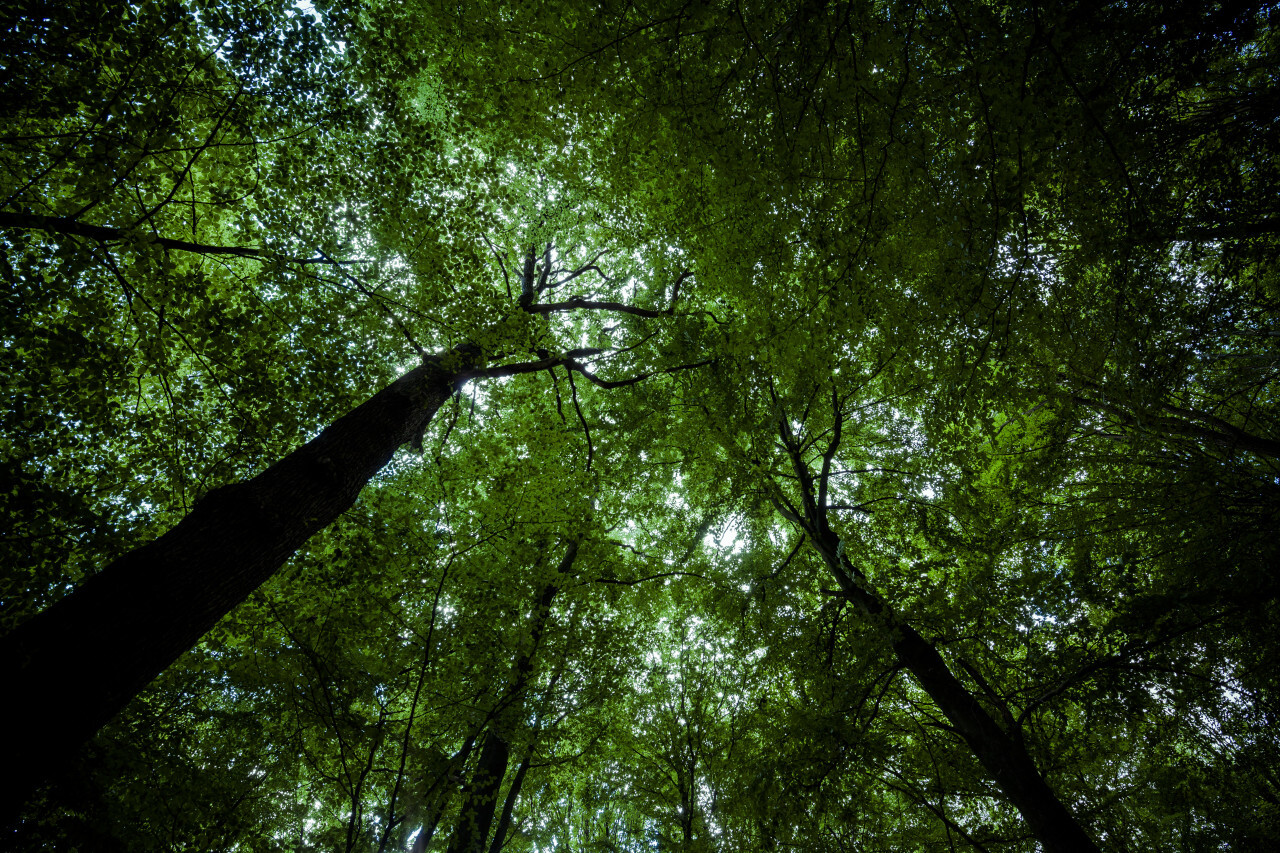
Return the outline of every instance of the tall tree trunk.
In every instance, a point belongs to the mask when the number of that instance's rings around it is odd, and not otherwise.
[[[938,650],[886,604],[844,548],[841,539],[830,527],[827,512],[830,473],[841,442],[843,415],[840,397],[832,390],[834,425],[817,478],[804,458],[802,447],[784,413],[778,420],[779,434],[791,462],[802,503],[798,507],[779,494],[773,501],[779,512],[801,527],[840,586],[844,596],[879,627],[901,664],[914,676],[1011,803],[1015,806],[1047,853],[1096,853],[1099,849],[1046,782],[1018,737],[1005,731],[952,672]]]
[[[456,825],[448,849],[448,853],[483,853],[491,828],[499,791],[509,763],[510,755],[509,743],[491,728],[486,734],[478,763],[466,792]]]
[[[510,744],[499,732],[504,725],[511,725],[523,719],[524,697],[533,674],[537,651],[549,617],[551,603],[559,590],[558,586],[549,583],[543,586],[539,593],[530,630],[531,646],[515,661],[512,679],[499,700],[493,720],[484,740],[479,761],[466,792],[455,829],[447,853],[482,853],[486,850],[498,798],[510,759]],[[580,542],[572,541],[557,569],[560,575],[568,573],[576,559]],[[512,787],[517,796],[532,753],[532,745]],[[510,821],[509,808],[505,807],[498,831],[504,834]],[[513,806],[512,795],[509,791],[507,807]]]
[[[950,669],[935,646],[883,602],[843,550],[838,536],[823,521],[821,530],[806,530],[849,601],[881,625],[897,658],[919,683],[1024,819],[1047,853],[1095,853],[1099,849],[1041,775],[1021,741],[1005,731]]]
[[[153,679],[266,580],[311,536],[332,522],[352,505],[363,486],[391,459],[398,447],[420,435],[441,405],[456,391],[461,371],[475,366],[481,357],[475,347],[463,346],[424,362],[339,419],[312,440],[250,480],[213,490],[178,524],[157,539],[117,559],[63,599],[0,639],[0,682],[7,698],[0,706],[0,731],[5,732],[5,772],[0,775],[0,822],[7,826],[36,787],[46,778],[59,772],[90,737]]]
[[[533,756],[536,744],[531,744],[523,759],[511,784],[489,848],[489,853],[501,853],[512,821],[514,807],[518,799]]]

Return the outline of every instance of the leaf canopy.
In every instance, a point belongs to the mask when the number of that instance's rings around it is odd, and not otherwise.
[[[1052,9],[975,2],[414,2],[353,4],[167,0],[104,11],[94,4],[4,7],[0,151],[3,403],[0,409],[0,630],[8,632],[73,592],[103,566],[172,527],[216,487],[255,475],[428,355],[470,345],[487,358],[410,446],[367,484],[358,502],[161,676],[27,804],[5,838],[14,849],[421,851],[446,848],[472,814],[488,738],[510,751],[483,850],[1036,850],[1045,844],[946,706],[901,653],[905,635],[919,636],[1100,848],[1258,849],[1280,833],[1280,581],[1280,317],[1276,9],[1272,4],[1060,4]]]

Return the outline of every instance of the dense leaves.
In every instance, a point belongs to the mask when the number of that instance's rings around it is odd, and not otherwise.
[[[0,4],[0,276],[4,278],[0,423],[0,633],[29,622],[119,557],[171,528],[216,487],[258,474],[400,374],[457,346],[471,355],[457,393],[364,489],[359,500],[142,693],[67,766],[55,765],[5,833],[13,849],[464,851],[1023,850],[1098,849],[1261,849],[1280,832],[1280,580],[1280,323],[1276,7],[1262,3],[992,5],[980,2],[417,2],[381,4],[272,3]]]

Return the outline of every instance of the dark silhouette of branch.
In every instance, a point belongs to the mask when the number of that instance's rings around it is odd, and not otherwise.
[[[660,311],[635,307],[624,303],[587,300],[576,296],[564,302],[529,305],[526,309],[529,313],[540,314],[548,314],[582,308],[618,312],[648,318],[658,318],[668,316],[672,313],[670,309]]]
[[[591,271],[597,272],[606,283],[612,280],[597,266],[597,261],[605,254],[606,250],[601,250],[586,264],[570,272],[565,278],[553,281],[549,281],[545,275],[538,288],[539,293],[555,289],[563,285],[585,273]]]
[[[700,367],[712,364],[715,359],[707,359],[695,363],[685,364],[659,370],[644,373],[622,380],[605,380],[588,371],[581,363],[570,357],[566,357],[563,361],[565,366],[579,373],[599,387],[611,389],[635,384],[639,382],[657,375],[668,374]]]
[[[594,455],[594,447],[589,427],[583,413],[579,402],[577,390],[572,371],[566,367],[566,372],[571,391],[571,399],[579,420],[583,428],[587,444],[587,461],[585,470],[591,471]]]
[[[690,576],[705,580],[709,580],[704,575],[693,572],[681,571],[674,571],[656,574],[640,578],[630,579],[602,578],[604,577],[592,578],[593,582],[616,585],[633,586],[651,580],[676,576]]]
[[[130,233],[124,230],[105,226],[91,225],[68,217],[54,217],[32,214],[0,212],[0,229],[36,230],[51,234],[83,237],[102,243],[121,242],[130,238]],[[337,261],[327,257],[309,258],[296,258],[261,249],[246,247],[211,245],[169,238],[140,236],[140,241],[152,243],[166,249],[208,255],[225,255],[260,260],[277,260],[299,264],[319,264],[339,266],[359,263],[359,260]]]

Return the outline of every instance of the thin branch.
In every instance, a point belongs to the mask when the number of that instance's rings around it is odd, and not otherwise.
[[[861,512],[870,516],[871,512],[862,504],[857,505],[837,504],[832,504],[825,507],[828,510],[844,510]],[[890,498],[880,498],[879,500],[884,500]]]
[[[624,380],[604,380],[589,371],[580,363],[572,358],[565,358],[563,362],[565,366],[578,372],[599,387],[611,389],[636,384],[651,377],[706,366],[713,363],[715,359],[708,359],[694,363],[680,365],[655,371],[646,372]]]
[[[481,238],[486,244],[495,257],[503,275],[508,298],[512,297],[512,293],[510,279],[508,271],[502,255],[498,253],[496,249],[484,234],[481,234]]]
[[[679,296],[681,284],[693,275],[691,270],[686,269],[682,271],[675,281],[673,287],[670,305],[668,309],[668,314],[673,311]]]
[[[374,292],[364,284],[356,277],[340,266],[335,264],[340,274],[374,303],[403,335],[419,357],[425,358],[428,354],[425,350],[417,341],[405,323],[392,311],[385,305],[379,295]],[[316,251],[324,258],[332,263],[330,256],[321,249],[317,247]]]
[[[601,577],[590,579],[594,582],[615,585],[633,586],[651,580],[676,576],[690,576],[705,580],[709,580],[706,576],[694,572],[678,571],[660,573],[640,578],[627,580]]]
[[[539,284],[538,293],[555,289],[590,271],[597,272],[606,283],[612,280],[595,264],[608,250],[601,250],[586,264],[568,274],[565,278],[553,281],[544,280]]]
[[[629,306],[624,303],[587,300],[576,296],[564,302],[530,305],[525,308],[529,313],[542,314],[547,314],[583,308],[594,310],[611,311],[649,318],[658,318],[670,316],[671,309],[660,311]]]
[[[770,573],[758,579],[754,585],[757,586],[765,581],[775,579],[789,564],[794,557],[798,554],[806,539],[805,533],[801,533],[796,543],[787,556],[777,568]]]
[[[578,363],[573,359],[578,357],[598,355],[608,351],[591,348],[571,350],[563,355],[547,356],[536,361],[515,363],[488,368],[480,368],[459,372],[455,380],[459,383],[480,379],[497,378],[548,370],[558,366],[569,367]]]
[[[633,546],[623,542],[611,539],[606,539],[605,541],[618,547],[628,550],[637,555],[645,559],[649,559],[650,555],[638,549]]]
[[[83,223],[71,218],[0,212],[0,229],[38,230],[48,233],[83,237],[102,243],[127,241],[133,235],[120,229]],[[361,261],[335,261],[328,257],[312,258],[297,258],[278,254],[267,250],[244,247],[211,245],[169,238],[136,235],[140,242],[155,244],[170,250],[185,251],[206,255],[227,255],[259,260],[273,260],[299,264],[323,264],[339,266],[353,264]]]
[[[566,372],[571,390],[571,399],[575,410],[582,425],[587,444],[588,456],[585,470],[591,471],[594,455],[594,447],[589,428],[582,411],[579,402],[577,390],[572,371],[566,367]]]
[[[819,511],[825,511],[827,503],[828,488],[832,462],[841,442],[843,417],[841,409],[841,402],[834,387],[831,392],[833,409],[834,427],[834,434],[824,454],[819,481],[819,490],[817,504]]]

